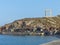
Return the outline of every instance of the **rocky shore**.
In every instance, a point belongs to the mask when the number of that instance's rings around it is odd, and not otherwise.
[[[43,44],[40,45],[60,45],[60,40],[56,40],[54,41]]]

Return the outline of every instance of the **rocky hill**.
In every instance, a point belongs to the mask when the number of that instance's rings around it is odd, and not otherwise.
[[[11,28],[9,29],[17,28],[15,29],[19,28],[22,28],[22,25],[24,21],[27,27],[31,26],[29,27],[34,27],[38,26],[44,28],[55,27],[56,28],[60,27],[60,15],[57,16],[53,17],[48,17],[36,18],[26,18],[14,21],[14,22],[7,24],[6,24],[3,26],[1,26],[7,28],[5,29]],[[1,28],[1,27],[0,26],[0,28]]]

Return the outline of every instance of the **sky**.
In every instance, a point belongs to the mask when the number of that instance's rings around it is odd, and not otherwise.
[[[59,15],[60,13],[60,0],[0,0],[0,26],[1,26],[14,21],[15,20],[21,19],[24,18],[29,18],[40,17],[44,17],[45,8],[46,9],[52,9],[53,15],[54,16]]]

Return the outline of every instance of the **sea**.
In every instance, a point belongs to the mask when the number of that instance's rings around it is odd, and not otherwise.
[[[59,37],[55,36],[23,36],[11,35],[0,35],[0,45],[39,45],[50,42],[51,41],[55,40],[59,40]]]

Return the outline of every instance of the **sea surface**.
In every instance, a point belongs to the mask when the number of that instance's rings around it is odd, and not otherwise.
[[[60,39],[54,36],[19,36],[7,35],[0,35],[0,45],[40,45],[54,40],[57,40]]]

